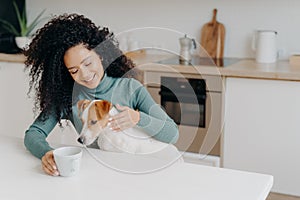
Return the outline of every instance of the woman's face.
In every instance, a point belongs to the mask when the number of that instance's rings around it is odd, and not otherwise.
[[[72,47],[65,52],[64,58],[64,62],[67,68],[75,82],[88,88],[92,89],[96,88],[99,84],[103,76],[104,72],[103,68],[102,63],[98,55],[93,50],[89,50],[81,44],[76,46]]]

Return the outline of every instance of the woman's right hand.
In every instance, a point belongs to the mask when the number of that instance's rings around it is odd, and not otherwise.
[[[42,157],[42,168],[45,173],[49,175],[56,176],[60,175],[59,174],[59,173],[56,166],[54,159],[53,152],[53,150],[49,151]]]

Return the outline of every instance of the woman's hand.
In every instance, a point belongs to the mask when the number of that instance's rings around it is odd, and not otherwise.
[[[116,108],[120,111],[121,111],[120,113],[114,116],[109,119],[109,126],[112,130],[117,131],[125,130],[125,129],[133,127],[139,122],[140,118],[140,113],[126,106],[121,106],[118,104],[117,103]]]
[[[56,166],[54,159],[53,153],[53,149],[52,151],[48,151],[42,158],[42,168],[45,173],[49,175],[56,176],[60,175],[59,174],[59,173]]]

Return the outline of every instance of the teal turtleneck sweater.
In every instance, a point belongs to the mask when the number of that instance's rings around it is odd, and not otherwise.
[[[73,106],[72,104],[73,117],[69,119],[73,124],[78,133],[80,133],[82,128],[81,120],[78,117],[78,112],[76,104],[78,100],[84,99],[88,99],[92,100],[97,99],[102,99],[110,101],[114,104],[118,104],[129,107],[140,112],[140,120],[137,125],[142,128],[151,136],[163,142],[170,143],[175,143],[178,138],[178,127],[170,117],[161,109],[160,105],[156,104],[143,85],[135,79],[125,78],[116,78],[110,77],[104,74],[103,78],[98,86],[94,89],[90,89],[75,83],[73,91]],[[41,113],[25,133],[24,143],[27,149],[35,156],[39,158],[43,157],[44,154],[52,149],[47,142],[46,138],[56,125],[58,122],[54,115],[50,115],[45,121],[41,121]]]

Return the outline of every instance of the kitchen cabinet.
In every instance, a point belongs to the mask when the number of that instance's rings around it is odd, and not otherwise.
[[[29,98],[27,94],[29,87],[29,77],[28,75],[29,71],[24,71],[24,63],[8,62],[0,62],[0,89],[1,93],[0,104],[0,109],[1,113],[0,118],[0,135],[6,135],[24,138],[24,134],[27,129],[32,123],[35,117],[33,111],[33,106],[34,94],[30,94],[31,98]],[[53,143],[58,142],[66,143],[72,141],[76,141],[75,138],[76,134],[73,126],[69,122],[70,126],[65,126],[67,121],[63,121],[64,128],[60,128],[58,124],[48,137],[48,141]]]
[[[19,137],[23,137],[25,131],[33,120],[34,115],[32,110],[33,106],[33,101],[27,97],[29,79],[28,78],[28,72],[24,72],[24,64],[19,63],[7,62],[0,62],[0,89],[1,93],[0,106],[1,113],[0,118],[1,123],[0,130],[0,135],[7,135]]]
[[[225,168],[229,168],[249,171],[270,174],[274,176],[274,185],[271,191],[275,192],[293,195],[300,196],[300,162],[299,158],[300,154],[300,122],[300,82],[293,81],[269,80],[238,78],[226,78],[225,103],[225,122],[223,146],[223,164]]]
[[[174,78],[179,80],[180,88],[184,88],[185,81],[190,80],[204,80],[207,88],[204,112],[205,118],[205,125],[201,127],[186,125],[182,125],[182,119],[179,128],[179,141],[175,144],[181,151],[185,152],[184,157],[185,161],[195,163],[213,166],[220,166],[221,144],[221,138],[220,140],[223,116],[222,108],[223,110],[223,100],[222,102],[223,94],[222,90],[223,88],[223,81],[222,77],[207,75],[184,73],[179,73],[175,71],[156,72],[155,70],[149,71],[145,70],[143,76],[143,83],[156,103],[160,105],[163,105],[161,98],[162,95],[160,86],[161,84],[161,78]],[[188,115],[184,115],[184,103],[180,101],[181,116],[185,116],[183,119],[189,118],[189,120],[194,119],[194,115],[192,115],[190,111]],[[170,108],[177,110],[176,103],[167,102]],[[193,104],[188,104],[189,108],[195,105]],[[197,114],[199,118],[201,112]]]

